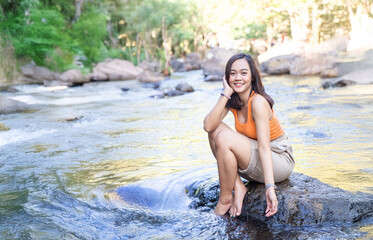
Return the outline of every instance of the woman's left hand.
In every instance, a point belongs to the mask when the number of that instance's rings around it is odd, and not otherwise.
[[[273,187],[269,187],[271,188],[266,189],[266,197],[267,207],[265,212],[265,216],[268,217],[270,217],[274,215],[277,211],[278,206],[278,202],[277,197],[275,191]]]

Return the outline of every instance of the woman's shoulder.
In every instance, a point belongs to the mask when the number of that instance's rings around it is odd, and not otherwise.
[[[263,96],[259,94],[255,94],[252,99],[252,105],[251,103],[252,111],[260,111],[260,112],[264,110],[265,109],[270,108],[270,106],[268,102]]]

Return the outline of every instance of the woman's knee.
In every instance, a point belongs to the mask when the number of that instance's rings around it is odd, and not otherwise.
[[[227,129],[223,129],[218,133],[216,134],[215,139],[215,145],[217,148],[221,148],[228,147],[229,145],[229,141],[231,134],[231,130]]]

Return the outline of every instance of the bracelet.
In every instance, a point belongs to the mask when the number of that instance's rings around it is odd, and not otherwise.
[[[275,184],[271,183],[269,185],[268,183],[265,187],[265,189],[268,189],[270,187],[274,187],[275,191],[276,189],[277,188]]]
[[[231,97],[224,94],[225,93],[220,93],[220,95],[229,99],[230,101]]]

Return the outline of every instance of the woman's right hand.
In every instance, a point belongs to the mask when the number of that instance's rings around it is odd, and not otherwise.
[[[234,91],[229,85],[225,77],[225,76],[224,74],[223,81],[223,85],[224,89],[223,91],[224,95],[231,96],[234,92]]]

